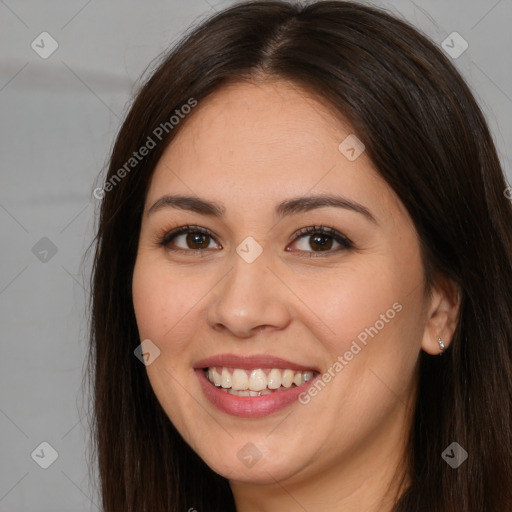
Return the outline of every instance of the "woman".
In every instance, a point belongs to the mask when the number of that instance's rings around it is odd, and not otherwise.
[[[115,142],[105,185],[94,193],[102,199],[92,282],[91,368],[94,375],[94,416],[103,503],[105,511],[199,511],[312,510],[381,512],[458,511],[475,512],[512,510],[512,442],[511,425],[512,381],[512,211],[502,170],[487,125],[467,86],[442,52],[407,24],[377,9],[348,2],[328,2],[302,7],[283,2],[255,2],[238,5],[215,15],[189,34],[163,60],[138,93]]]

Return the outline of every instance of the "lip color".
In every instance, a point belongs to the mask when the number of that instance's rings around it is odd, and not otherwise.
[[[202,369],[196,369],[195,371],[204,392],[209,401],[221,411],[231,415],[248,418],[256,418],[266,416],[281,410],[295,402],[300,394],[308,389],[309,386],[315,381],[319,374],[309,381],[298,386],[279,391],[273,392],[272,394],[253,397],[231,395],[221,390],[210,382]]]
[[[302,365],[266,354],[257,354],[249,356],[241,356],[233,354],[220,354],[218,355],[209,357],[196,362],[194,366],[195,369],[211,367],[223,367],[245,369],[250,370],[260,368],[262,369],[269,368],[290,369],[296,371],[305,371],[309,370],[316,371],[320,370],[315,367]]]

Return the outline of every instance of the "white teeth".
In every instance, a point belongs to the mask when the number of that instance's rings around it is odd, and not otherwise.
[[[251,374],[249,378],[249,383],[248,385],[249,389],[256,392],[265,389],[267,386],[267,379],[265,374],[262,369],[256,369],[251,371]]]
[[[288,369],[283,372],[282,383],[282,385],[287,388],[291,387],[294,377],[294,372]]]
[[[238,396],[251,396],[249,397],[268,395],[273,393],[274,392],[266,388],[260,391],[245,390],[239,391],[231,389],[232,388],[227,389],[221,388],[222,391],[227,393],[230,394]]]
[[[231,380],[231,386],[233,390],[247,390],[249,386],[249,379],[245,370],[239,369],[234,369]]]
[[[307,372],[303,372],[303,379],[305,383],[313,378],[313,372],[311,371],[305,371]]]
[[[230,388],[230,389],[223,390],[230,394],[238,396],[250,396],[251,391],[247,390],[235,390]],[[259,393],[255,393],[256,395]]]
[[[281,373],[281,371],[277,369],[272,369],[269,373],[267,377],[267,385],[269,389],[276,389],[280,387],[282,382]]]
[[[215,367],[209,367],[207,373],[207,377],[215,386],[219,387],[224,391],[241,396],[257,396],[269,394],[275,391],[280,391],[292,387],[293,385],[298,386],[312,379],[314,375],[314,371],[296,371],[289,369],[271,369],[267,375],[263,369],[254,369],[250,371],[243,369],[237,369],[231,370],[225,367],[220,370]]]
[[[221,386],[221,377],[219,373],[217,371],[215,367],[211,368],[209,368],[208,375],[209,380],[216,386]]]
[[[222,388],[231,388],[232,384],[231,379],[231,375],[227,369],[228,368],[224,368],[222,369],[221,378],[221,384]]]

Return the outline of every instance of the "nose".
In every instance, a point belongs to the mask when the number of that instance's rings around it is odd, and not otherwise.
[[[235,252],[232,258],[232,267],[227,274],[215,288],[216,292],[212,294],[212,301],[208,304],[207,317],[209,325],[216,330],[226,331],[239,338],[249,338],[263,329],[274,330],[284,329],[291,322],[291,315],[287,298],[291,294],[268,266],[267,258],[262,255],[251,263],[247,263]]]

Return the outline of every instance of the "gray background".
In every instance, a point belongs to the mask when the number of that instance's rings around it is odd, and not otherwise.
[[[0,365],[0,512],[39,511],[98,511],[99,498],[89,477],[85,454],[88,441],[87,394],[82,392],[82,379],[87,340],[86,308],[90,262],[81,260],[92,239],[98,201],[92,196],[132,92],[134,83],[152,59],[184,33],[191,24],[234,2],[206,0],[169,1],[73,0],[0,0],[0,144],[1,166],[0,208],[1,243],[0,294],[1,354]],[[383,5],[411,22],[440,44],[455,30],[470,44],[467,50],[454,61],[471,86],[488,119],[510,183],[512,179],[512,0],[394,1],[369,3]],[[30,45],[45,30],[59,43],[56,51],[44,60]],[[51,462],[51,450],[39,443],[48,442],[59,455],[46,470],[35,463]],[[50,48],[48,39],[44,40],[45,52]]]

